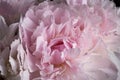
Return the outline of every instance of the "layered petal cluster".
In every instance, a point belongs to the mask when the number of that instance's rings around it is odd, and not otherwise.
[[[20,17],[20,16],[23,17],[28,8],[32,6],[34,3],[38,3],[37,0],[0,0],[0,79],[4,80],[4,78],[8,80],[19,80],[21,79],[20,76],[22,73],[19,73],[20,69],[21,69],[19,65],[19,57],[17,49],[20,45],[19,44],[19,38],[18,40],[14,40],[18,38],[18,28]],[[43,0],[39,0],[41,1]]]
[[[8,72],[8,67],[7,67],[9,63],[8,61],[9,59],[10,49],[10,45],[14,39],[15,39],[19,36],[16,34],[16,32],[18,28],[18,23],[16,23],[12,24],[8,27],[3,17],[1,15],[0,18],[0,73],[1,71],[0,75],[4,75],[6,78],[9,73]]]
[[[24,17],[21,21],[19,29],[20,37],[20,47],[18,48],[19,56],[19,63],[21,67],[22,71],[21,72],[21,79],[24,80],[119,80],[119,73],[120,67],[119,69],[119,64],[114,61],[115,60],[119,61],[117,56],[115,56],[116,52],[119,56],[120,49],[119,42],[120,35],[119,37],[120,32],[117,30],[120,29],[119,22],[120,21],[117,13],[114,8],[115,8],[111,2],[107,0],[66,0],[66,2],[64,1],[59,2],[59,3],[55,1],[51,2],[49,1],[45,1],[41,3],[37,6],[34,6],[28,10]]]

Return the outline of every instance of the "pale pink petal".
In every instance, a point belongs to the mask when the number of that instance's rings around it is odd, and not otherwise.
[[[17,74],[19,70],[19,66],[20,66],[18,63],[18,61],[17,54],[18,56],[17,49],[20,41],[19,40],[15,40],[11,45],[11,49],[10,53],[9,60],[11,66],[12,72],[13,70],[12,74]]]

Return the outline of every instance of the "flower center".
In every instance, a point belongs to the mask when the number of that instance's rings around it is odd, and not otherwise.
[[[57,50],[61,52],[62,51],[66,48],[65,47],[63,41],[59,41],[57,42],[53,45],[51,47],[52,52],[53,50]]]

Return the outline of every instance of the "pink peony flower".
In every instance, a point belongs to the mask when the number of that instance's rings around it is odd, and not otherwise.
[[[21,80],[118,80],[120,79],[119,74],[120,70],[119,65],[119,57],[114,56],[117,55],[115,54],[120,55],[119,50],[120,50],[119,43],[120,35],[118,30],[119,26],[119,18],[116,13],[115,8],[110,1],[106,0],[107,1],[101,0],[93,0],[95,1],[89,0],[85,0],[85,2],[82,1],[84,0],[75,0],[71,1],[67,0],[67,4],[63,2],[59,3],[47,1],[42,2],[38,6],[34,6],[28,10],[25,16],[21,21],[19,29],[20,29],[20,39],[21,43],[19,47],[18,48],[18,56],[19,54],[18,60],[20,67],[21,73],[20,71]]]

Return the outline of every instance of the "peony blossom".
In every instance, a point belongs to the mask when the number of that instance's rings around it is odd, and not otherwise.
[[[53,1],[54,2],[46,1],[43,2],[38,5],[32,7],[26,12],[25,17],[21,20],[19,28],[20,42],[18,49],[18,56],[17,58],[20,69],[20,72],[21,80],[119,80],[120,78],[119,57],[115,56],[120,54],[120,46],[119,41],[120,37],[120,33],[118,29],[120,29],[119,23],[120,19],[114,6],[113,3],[107,0],[75,0],[69,1],[71,0],[66,0],[66,2],[62,1],[58,3],[59,2]],[[14,67],[13,65],[12,71],[16,71]]]

